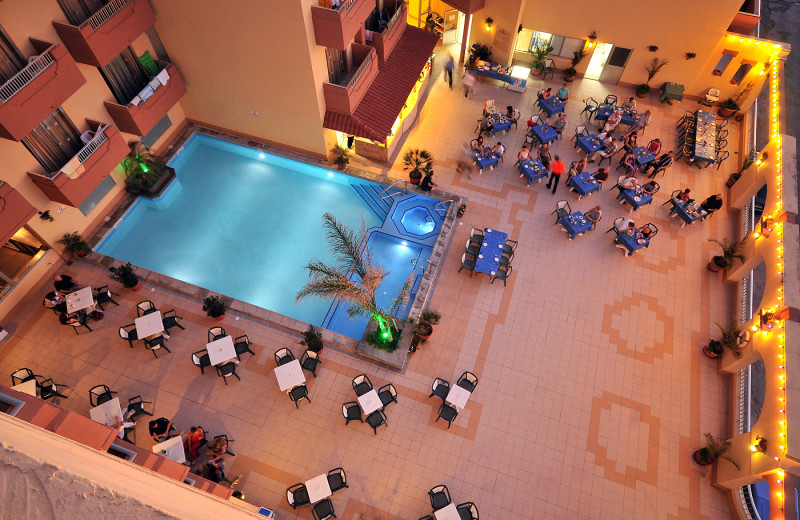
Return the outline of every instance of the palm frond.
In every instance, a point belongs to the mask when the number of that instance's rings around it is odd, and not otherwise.
[[[310,296],[316,296],[326,300],[333,300],[339,298],[355,301],[363,298],[361,289],[355,286],[347,280],[329,278],[323,279],[313,283],[309,282],[297,293],[295,300],[299,302]]]
[[[410,295],[410,291],[412,287],[414,278],[414,273],[413,269],[409,276],[404,283],[397,296],[392,302],[389,310],[387,314],[391,315],[395,315],[398,310],[408,303]]]
[[[366,270],[362,257],[362,250],[364,243],[365,234],[363,220],[362,223],[362,232],[359,234],[354,233],[352,230],[330,213],[326,213],[323,217],[324,221],[323,225],[326,231],[326,237],[333,253],[337,259],[342,269],[346,271],[353,271],[363,277]]]

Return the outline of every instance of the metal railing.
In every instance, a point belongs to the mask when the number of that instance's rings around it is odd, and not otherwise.
[[[99,28],[104,23],[114,16],[119,10],[132,0],[112,0],[110,2],[86,20],[81,26],[82,27],[88,24],[95,30]]]
[[[78,159],[80,163],[84,163],[99,147],[103,143],[107,140],[104,132],[108,125],[104,125],[98,130],[95,135],[77,154]]]
[[[404,7],[406,3],[404,0],[397,8],[395,12],[390,19],[386,27],[383,32],[389,31],[400,17],[400,15],[403,11]]]
[[[370,52],[367,56],[350,79],[345,86],[345,88],[350,89],[357,81],[362,76],[366,69],[372,61],[372,55]]]
[[[403,195],[407,194],[407,180],[398,180],[393,183],[389,186],[382,190],[379,196],[382,200],[388,198],[392,198],[398,193],[387,193],[391,188],[397,185],[402,183],[404,185],[403,190]]]
[[[456,202],[452,199],[448,199],[436,203],[433,208],[435,212],[439,209],[442,209],[443,213],[439,214],[441,215],[445,214],[447,210],[448,209],[445,209],[443,205],[446,204],[450,204]]]
[[[51,53],[52,45],[49,49],[34,59],[24,68],[1,86],[0,87],[0,100],[6,102],[27,85],[55,61]]]
[[[422,258],[416,258],[411,260],[410,259],[411,264],[416,268],[421,266],[416,262],[423,261],[421,262],[426,262],[432,266],[433,267],[435,267],[435,265],[431,260]],[[422,267],[423,269],[424,271],[424,267]]]
[[[341,5],[338,10],[341,11],[345,11],[345,12],[349,10],[355,2],[357,0],[345,0],[345,1],[341,3]]]

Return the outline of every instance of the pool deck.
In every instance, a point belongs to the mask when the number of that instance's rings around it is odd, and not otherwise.
[[[661,229],[651,246],[625,258],[606,232],[616,216],[629,215],[607,188],[580,201],[562,185],[554,196],[541,183],[527,187],[512,167],[526,124],[496,139],[506,144],[508,162],[482,174],[460,175],[454,170],[486,99],[520,108],[527,120],[538,88],[562,83],[531,78],[523,95],[481,82],[471,100],[465,99],[458,83],[452,91],[440,80],[441,64],[437,64],[431,93],[404,147],[424,147],[435,154],[437,183],[447,191],[468,198],[468,211],[452,232],[452,246],[442,260],[429,306],[444,315],[431,340],[412,356],[404,372],[386,369],[337,348],[325,348],[317,378],[309,377],[311,403],[301,402],[299,411],[275,383],[273,352],[284,346],[300,355],[299,335],[260,318],[258,309],[233,309],[221,323],[204,316],[197,298],[148,281],[140,293],[118,289],[120,306],[108,305],[105,319],[92,325],[96,331],[78,336],[41,305],[41,297],[52,288],[47,280],[13,318],[10,337],[0,345],[0,374],[26,367],[70,386],[70,397],[57,403],[88,416],[88,388],[105,383],[125,399],[138,394],[152,401],[156,416],[171,417],[180,430],[196,424],[233,437],[237,458],[227,474],[243,474],[240,486],[249,502],[276,508],[281,519],[311,519],[309,508],[292,510],[285,501],[286,488],[339,466],[346,470],[349,487],[332,495],[337,517],[349,520],[360,512],[387,520],[412,520],[430,513],[427,490],[446,483],[455,503],[474,501],[484,519],[618,519],[730,518],[726,495],[711,486],[711,472],[690,461],[706,431],[725,439],[728,420],[726,382],[701,353],[701,346],[733,312],[733,290],[705,268],[717,247],[706,240],[733,236],[738,216],[723,209],[707,221],[681,228],[662,205],[673,189],[689,186],[699,201],[718,191],[726,195],[725,178],[739,166],[729,159],[720,169],[696,169],[681,161],[656,180],[663,186],[654,203],[630,215],[639,222],[652,221]],[[463,244],[473,226],[498,228],[519,241],[508,286],[459,270]],[[190,361],[190,353],[204,347],[207,328],[219,325],[232,335],[249,334],[256,355],[245,358],[237,370],[242,379],[226,386],[210,369],[204,376]],[[187,330],[176,330],[168,343],[172,351],[155,358],[138,343],[133,350],[117,334],[118,326],[134,322],[136,302],[150,298],[162,310],[175,308]],[[394,383],[400,401],[387,407],[388,425],[374,434],[365,423],[343,424],[341,404],[355,399],[350,379],[364,372],[376,386]],[[428,396],[434,376],[454,381],[467,369],[481,378],[476,390],[450,429],[436,418],[439,401]],[[580,79],[570,85],[569,124],[563,140],[553,145],[566,164],[578,157],[569,139],[586,97],[615,93],[623,100],[632,90]],[[569,242],[550,213],[562,198],[581,211],[602,203],[605,215],[597,230]],[[667,149],[676,142],[675,122],[684,111],[698,108],[692,101],[660,106],[654,93],[638,105],[653,110],[653,123],[645,132],[646,141],[659,136]],[[56,262],[54,270],[71,274],[84,284],[103,285],[109,282],[104,268],[79,261],[68,267]],[[406,178],[398,161],[391,168],[354,159],[350,164],[379,176]],[[150,447],[146,424],[137,425],[139,445]],[[738,143],[738,126],[731,121],[729,143]]]

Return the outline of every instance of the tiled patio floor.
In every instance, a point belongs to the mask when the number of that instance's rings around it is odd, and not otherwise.
[[[512,167],[525,127],[500,136],[510,159],[494,171],[468,177],[454,173],[462,145],[470,139],[484,101],[494,97],[498,106],[515,105],[527,120],[540,80],[533,79],[523,95],[480,82],[472,100],[464,99],[459,80],[451,92],[438,76],[415,129],[404,146],[427,148],[437,157],[436,180],[443,188],[469,197],[468,210],[447,254],[431,306],[444,315],[431,340],[414,355],[405,374],[392,373],[327,347],[322,353],[323,365],[309,385],[312,404],[302,403],[299,410],[276,386],[272,352],[287,345],[300,357],[298,338],[230,313],[222,324],[230,334],[248,333],[256,353],[238,366],[242,379],[226,385],[209,369],[204,376],[190,361],[191,352],[204,348],[207,328],[219,324],[202,315],[200,303],[150,286],[137,294],[120,290],[120,308],[112,305],[93,333],[77,336],[39,303],[51,286],[48,281],[13,320],[17,331],[0,349],[0,374],[25,366],[71,387],[71,397],[58,403],[88,416],[88,388],[105,383],[125,398],[138,394],[154,402],[156,416],[171,417],[181,430],[195,424],[234,437],[237,456],[229,474],[243,474],[241,488],[250,502],[277,508],[283,519],[312,518],[308,508],[292,512],[285,500],[286,487],[336,467],[345,468],[350,487],[333,495],[337,516],[350,520],[360,511],[387,520],[414,520],[430,512],[427,489],[446,483],[455,502],[475,501],[483,519],[618,519],[730,518],[725,495],[711,487],[710,471],[691,463],[691,452],[702,445],[704,431],[724,438],[728,404],[725,381],[699,347],[733,311],[732,290],[704,268],[716,249],[705,239],[733,236],[735,216],[722,211],[710,220],[680,229],[661,205],[673,189],[690,186],[697,200],[721,191],[735,160],[726,161],[721,170],[692,168],[681,162],[669,169],[654,203],[633,214],[637,222],[653,221],[661,229],[651,246],[626,259],[606,232],[614,218],[627,213],[608,189],[580,201],[562,185],[554,196],[539,183],[527,188]],[[508,286],[458,270],[463,245],[472,226],[498,228],[519,241]],[[139,344],[132,350],[117,335],[117,326],[133,322],[137,301],[151,298],[162,311],[175,307],[187,328],[175,332],[168,343],[173,352],[155,358]],[[365,371],[376,386],[392,381],[399,391],[399,402],[388,407],[389,426],[374,435],[366,424],[344,425],[340,404],[354,399],[350,379]],[[454,382],[465,369],[481,377],[476,392],[450,429],[435,420],[439,401],[429,397],[431,380],[438,375]],[[577,156],[569,140],[586,96],[629,95],[632,91],[587,80],[572,83],[568,130],[554,148],[567,164]],[[602,203],[605,217],[597,230],[569,242],[550,214],[562,198],[581,211]],[[675,145],[675,120],[696,102],[659,105],[653,97],[638,104],[655,112],[645,138],[660,137],[667,147]],[[109,283],[105,271],[78,263],[61,269],[88,285]],[[150,447],[145,420],[138,427],[139,445]],[[733,127],[728,142],[738,142]],[[544,82],[555,90],[561,81]],[[405,176],[395,164],[396,177]]]

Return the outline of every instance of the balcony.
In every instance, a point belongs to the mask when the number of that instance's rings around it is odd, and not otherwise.
[[[451,6],[466,14],[473,14],[477,11],[483,9],[486,0],[446,0],[446,3]]]
[[[113,102],[105,101],[105,107],[120,131],[141,136],[146,135],[167,113],[181,98],[186,92],[186,87],[183,80],[176,67],[170,63],[160,62],[161,71],[125,106]]]
[[[353,64],[347,72],[343,74],[333,83],[323,83],[323,91],[327,110],[352,115],[361,100],[367,92],[378,73],[378,63],[375,49],[369,46],[353,43],[352,48]]]
[[[43,41],[30,39],[38,55],[30,56],[28,65],[6,82],[0,86],[0,137],[18,141],[27,135],[59,106],[76,92],[86,81],[64,46],[60,44],[53,45]]]
[[[358,32],[362,29],[366,20],[375,7],[375,0],[344,0],[338,10],[324,7],[312,6],[312,20],[317,45],[341,50],[345,50]]]
[[[378,10],[374,11],[366,25],[368,31],[366,35],[367,44],[375,48],[379,60],[383,63],[387,59],[398,42],[399,42],[404,30],[408,25],[406,21],[407,17],[407,3],[403,0],[396,0],[393,13],[390,17],[387,25],[381,30],[378,21]],[[389,10],[390,0],[385,0],[384,5]]]
[[[50,200],[75,207],[79,206],[122,160],[129,153],[129,147],[115,126],[86,119],[88,130],[82,137],[86,144],[74,157],[57,172],[40,173],[28,172],[29,177]]]
[[[37,213],[36,209],[18,192],[9,184],[1,181],[0,181],[0,245],[4,244]]]
[[[78,26],[57,22],[52,22],[61,40],[76,61],[98,67],[105,66],[116,56],[155,23],[155,17],[153,11],[147,0],[112,0]]]
[[[729,26],[728,31],[750,36],[752,36],[756,27],[760,20],[760,2],[753,0],[745,0]]]

